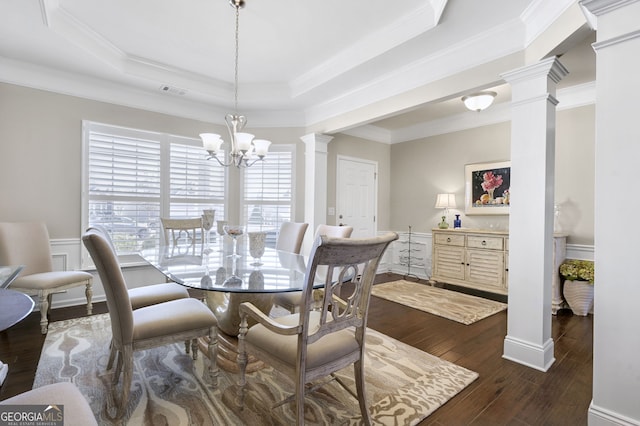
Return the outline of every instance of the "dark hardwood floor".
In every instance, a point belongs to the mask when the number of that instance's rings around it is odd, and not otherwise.
[[[556,361],[546,374],[502,358],[507,315],[504,311],[471,325],[464,325],[372,296],[368,326],[405,343],[479,373],[479,378],[459,394],[419,424],[426,425],[586,425],[588,407],[592,397],[592,338],[593,316],[580,317],[563,310],[553,317],[552,326]],[[9,375],[0,390],[0,401],[31,388],[44,339],[39,330],[39,313],[32,313],[28,318],[10,329],[0,333],[0,359],[9,365]],[[52,310],[51,322],[84,315],[83,306]],[[400,279],[398,275],[384,274],[378,277],[378,283]],[[106,313],[105,303],[96,303],[94,313]]]

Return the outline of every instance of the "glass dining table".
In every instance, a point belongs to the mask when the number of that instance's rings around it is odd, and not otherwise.
[[[238,238],[236,253],[234,249],[234,243],[230,237],[218,236],[215,240],[207,244],[186,242],[159,246],[142,250],[140,254],[145,260],[172,281],[192,289],[203,291],[207,304],[218,319],[218,365],[228,371],[237,372],[236,358],[237,338],[240,320],[238,307],[240,303],[248,301],[255,305],[267,315],[274,309],[273,295],[281,292],[301,291],[305,282],[306,260],[305,256],[265,247],[263,255],[258,258],[251,257],[247,238]],[[254,370],[263,367],[260,361],[250,359],[249,370]],[[318,289],[324,284],[320,282],[313,286]]]

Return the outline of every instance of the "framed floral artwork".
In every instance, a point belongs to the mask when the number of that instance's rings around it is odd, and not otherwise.
[[[465,213],[469,215],[500,215],[509,214],[510,198],[510,183],[511,161],[500,162],[486,163],[465,165]]]

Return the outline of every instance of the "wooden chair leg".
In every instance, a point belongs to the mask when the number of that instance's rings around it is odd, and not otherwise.
[[[185,340],[185,350],[186,354],[189,354],[190,352],[190,348],[191,344],[189,340]]]
[[[88,316],[92,315],[92,297],[93,293],[92,288],[92,283],[90,280],[86,285],[85,290],[85,294],[87,302],[87,314]]]
[[[296,416],[296,425],[300,426],[304,425],[304,408],[305,390],[305,386],[304,381],[301,375],[296,379],[295,394]]]
[[[127,405],[128,404],[133,372],[133,351],[131,345],[126,345],[120,354],[120,358],[124,358],[123,363],[124,365],[122,387],[122,395],[120,400],[117,404],[117,411],[116,418],[120,420],[123,416]]]
[[[198,352],[198,341],[197,339],[193,339],[191,343],[192,355],[193,360],[197,360]]]
[[[248,361],[245,345],[245,336],[248,330],[248,323],[246,317],[242,317],[241,320],[238,337],[238,349],[237,362],[240,374],[237,401],[242,410],[244,407],[244,401],[246,382],[246,369]]]
[[[209,375],[213,387],[217,387],[218,383],[219,370],[217,364],[217,349],[218,343],[217,330],[217,326],[215,326],[210,328],[209,333],[208,353],[208,357],[210,361],[209,366]]]
[[[106,369],[110,371],[113,366],[113,363],[115,359],[116,355],[116,350],[113,344],[113,340],[110,344],[110,352],[108,361]]]
[[[40,323],[41,329],[41,334],[47,334],[48,328],[48,317],[47,317],[50,304],[50,294],[44,291],[40,291],[38,296],[39,296],[41,319]]]
[[[366,398],[365,386],[364,362],[362,359],[354,363],[354,374],[358,399],[359,404],[362,417],[363,424],[367,426],[371,424],[371,420],[368,406]]]
[[[116,358],[117,356],[116,367],[114,373],[113,379],[113,383],[114,385],[118,382],[120,374],[122,370],[123,363],[123,359],[124,355],[122,351],[117,351]]]

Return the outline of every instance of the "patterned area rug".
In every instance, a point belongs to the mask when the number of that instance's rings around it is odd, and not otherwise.
[[[220,370],[219,388],[212,389],[202,380],[202,373],[208,359],[200,355],[195,363],[185,352],[183,344],[175,344],[136,353],[132,389],[126,416],[128,425],[294,425],[293,404],[285,404],[272,410],[270,405],[290,394],[294,384],[269,367],[247,375],[248,387],[244,410],[240,410],[236,402],[237,375]],[[367,396],[375,424],[394,425],[415,425],[479,377],[476,373],[411,347],[373,330],[367,332],[367,349],[366,368]],[[34,383],[34,388],[55,382],[70,381],[76,384],[88,400],[100,424],[112,424],[105,413],[111,373],[105,373],[111,332],[108,314],[99,315],[52,323],[44,344]],[[333,382],[307,395],[305,406],[306,424],[359,424],[360,416],[357,401],[337,383]],[[354,388],[352,368],[341,371],[342,378]]]
[[[467,325],[485,318],[503,310],[507,309],[507,304],[469,295],[404,280],[400,280],[376,285],[373,288],[372,295],[398,303]]]

